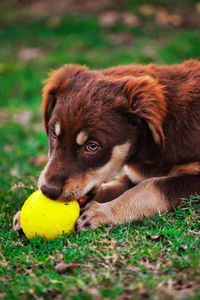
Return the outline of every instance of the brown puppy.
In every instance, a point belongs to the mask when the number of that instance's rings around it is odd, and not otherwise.
[[[135,65],[122,66],[100,71],[90,71],[85,67],[74,65],[66,65],[57,71],[51,73],[44,89],[43,102],[44,121],[49,143],[49,162],[39,177],[39,186],[43,193],[54,199],[71,199],[78,198],[81,204],[86,204],[85,209],[78,222],[80,229],[97,228],[100,224],[120,224],[171,209],[179,203],[182,197],[188,197],[192,194],[200,192],[200,66],[200,62],[191,60],[179,65],[167,66],[149,65],[145,66]],[[127,174],[115,181],[108,182],[123,168]]]

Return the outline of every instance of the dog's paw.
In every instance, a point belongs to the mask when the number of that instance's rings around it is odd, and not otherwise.
[[[108,203],[103,203],[103,204],[93,201],[89,203],[88,204],[84,209],[84,212],[79,219],[77,223],[79,229],[84,231],[89,229],[90,228],[94,229],[98,228],[99,225],[106,225],[113,224],[111,216],[111,212]]]
[[[21,231],[22,229],[20,223],[20,219],[21,211],[18,211],[15,215],[13,219],[13,231]]]

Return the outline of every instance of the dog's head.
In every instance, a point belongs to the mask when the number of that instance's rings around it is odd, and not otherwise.
[[[38,184],[43,193],[52,198],[67,200],[88,198],[104,183],[110,180],[131,158],[137,150],[138,137],[141,133],[143,119],[148,125],[156,143],[163,143],[162,123],[166,110],[162,87],[158,85],[156,80],[148,76],[135,78],[131,77],[118,77],[105,75],[101,72],[89,71],[84,67],[73,65],[67,65],[56,71],[51,73],[43,92],[43,111],[44,121],[49,143],[49,161],[40,176]]]

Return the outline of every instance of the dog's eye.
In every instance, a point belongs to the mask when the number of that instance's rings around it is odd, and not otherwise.
[[[88,142],[85,147],[86,151],[91,152],[96,152],[98,149],[98,145],[96,143],[92,142]]]

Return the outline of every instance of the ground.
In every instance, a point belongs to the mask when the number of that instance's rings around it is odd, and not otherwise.
[[[30,193],[37,188],[37,179],[45,163],[48,146],[42,122],[41,106],[41,89],[48,72],[66,63],[75,63],[84,64],[93,69],[128,63],[162,63],[170,64],[180,62],[186,59],[199,57],[200,41],[200,1],[177,1],[177,6],[166,0],[162,2],[157,0],[147,1],[113,1],[104,1],[82,12],[76,1],[68,1],[68,11],[64,5],[60,11],[53,1],[48,1],[48,11],[43,1],[30,1],[27,8],[27,1],[16,1],[0,1],[0,84],[1,88],[0,109],[0,235],[0,299],[179,299],[200,299],[200,220],[199,195],[191,195],[188,206],[185,201],[173,212],[147,218],[142,222],[132,223],[122,226],[106,228],[102,227],[96,231],[73,233],[68,239],[65,235],[54,241],[30,240],[12,231],[12,219]],[[57,265],[65,262],[63,274]],[[88,0],[84,5],[90,5]]]

